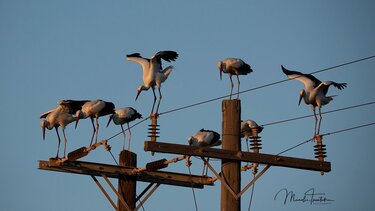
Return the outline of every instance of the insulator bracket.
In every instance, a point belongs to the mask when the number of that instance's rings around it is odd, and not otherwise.
[[[152,171],[154,171],[168,167],[167,159],[163,159],[155,161],[154,161],[146,164],[146,169]]]
[[[316,145],[314,146],[315,150],[314,148],[315,159],[316,158],[320,161],[324,161],[324,158],[327,157],[326,147],[327,146],[323,144],[322,136],[318,134],[317,133],[314,137],[316,141]],[[321,172],[321,175],[324,175],[324,172]]]

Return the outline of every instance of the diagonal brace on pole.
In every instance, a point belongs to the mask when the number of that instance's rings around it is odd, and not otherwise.
[[[91,175],[92,178],[102,192],[109,201],[111,205],[112,205],[115,210],[118,210],[118,208],[111,198],[110,198],[109,194],[108,194],[100,183],[96,178],[95,176]]]
[[[127,211],[137,211],[149,198],[156,190],[160,185],[160,183],[157,183],[150,191],[145,197],[138,205],[134,210],[131,209],[124,199],[118,192],[105,174],[100,175],[103,177],[112,190],[118,197],[121,203],[123,204]],[[96,178],[95,176],[91,176],[92,178],[98,186],[99,188],[105,196],[109,201],[114,208],[115,210],[119,210],[115,203],[113,201],[110,197],[106,190],[104,188]],[[152,183],[142,192],[142,196],[143,195],[156,183]],[[141,196],[137,199],[140,200]]]
[[[150,191],[145,197],[142,201],[140,201],[138,205],[134,210],[135,211],[137,211],[149,198],[156,190],[160,185],[160,183],[157,183]],[[152,183],[150,187],[154,184],[155,183]],[[148,186],[147,188],[149,189]]]
[[[237,194],[233,191],[233,190],[227,183],[225,179],[213,168],[205,158],[202,158],[204,162],[210,169],[215,175],[224,185],[233,196],[236,200],[240,198],[258,179],[271,167],[271,165],[267,165],[262,171],[257,174],[255,178],[251,181],[250,182],[242,191]]]
[[[118,192],[109,180],[107,176],[104,174],[102,174],[102,176],[105,180],[112,190],[118,197],[118,198],[123,205],[124,205],[127,210],[131,211],[131,209],[124,199]]]

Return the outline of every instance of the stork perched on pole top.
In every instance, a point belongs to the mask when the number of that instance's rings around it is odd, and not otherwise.
[[[45,130],[46,128],[50,130],[54,129],[55,128],[58,139],[58,146],[56,158],[58,158],[59,154],[59,150],[61,141],[58,130],[59,125],[60,126],[63,132],[64,138],[64,159],[66,155],[66,149],[67,139],[65,133],[65,127],[70,123],[75,121],[75,119],[72,114],[74,114],[77,110],[81,109],[81,108],[85,101],[65,100],[63,100],[58,102],[58,107],[50,110],[40,115],[41,120],[43,117],[44,119],[41,123],[42,130],[43,136],[43,140],[45,140]],[[74,102],[74,104],[70,104],[66,102]]]
[[[154,90],[156,85],[159,92],[159,99],[155,114],[156,113],[157,115],[160,104],[162,98],[161,89],[161,85],[168,77],[173,70],[173,66],[169,66],[163,70],[161,60],[162,59],[168,62],[175,61],[179,55],[174,51],[160,51],[150,58],[151,59],[141,57],[140,53],[135,53],[126,55],[126,59],[140,64],[142,66],[143,74],[143,81],[144,85],[139,85],[137,91],[136,100],[142,91],[152,88],[154,99],[151,114],[153,114],[156,101],[157,98]]]
[[[306,89],[301,89],[299,93],[300,97],[298,105],[300,105],[303,98],[305,104],[310,105],[313,111],[315,119],[315,129],[314,133],[319,135],[321,123],[322,118],[321,111],[321,107],[329,103],[335,96],[327,96],[328,89],[332,85],[340,90],[345,88],[347,85],[347,83],[338,83],[331,81],[321,81],[312,75],[286,69],[285,67],[281,65],[282,71],[286,74],[289,79],[297,80],[303,83]],[[318,120],[315,109],[317,106],[319,110],[319,122]]]
[[[253,130],[256,130],[258,134],[259,133],[262,132],[263,128],[263,127],[258,125],[255,121],[251,120],[241,120],[241,138],[243,138],[244,137],[246,141],[247,151],[249,151],[249,147],[248,140],[252,135]]]
[[[232,96],[233,85],[232,76],[232,75],[236,75],[238,83],[238,88],[237,99],[239,98],[240,86],[239,74],[240,75],[246,75],[252,72],[251,66],[246,63],[242,60],[237,58],[227,58],[220,61],[219,61],[217,65],[220,73],[220,81],[222,78],[222,74],[223,72],[228,74],[230,79],[231,84],[230,95],[230,100]]]
[[[95,143],[97,143],[98,135],[99,125],[98,121],[99,117],[107,115],[112,114],[115,112],[114,107],[115,109],[115,105],[111,102],[107,102],[99,99],[97,100],[88,101],[83,104],[81,109],[76,112],[76,120],[75,129],[77,126],[80,118],[81,119],[85,119],[89,117],[90,117],[93,128],[93,132],[92,137],[90,142],[90,146],[91,146],[95,135],[96,139]],[[94,124],[94,117],[96,120],[96,127]]]
[[[125,108],[120,108],[115,110],[115,113],[110,115],[109,120],[107,124],[107,128],[110,123],[113,119],[114,124],[119,125],[120,125],[122,130],[123,136],[124,146],[123,144],[123,149],[125,149],[125,143],[126,135],[123,126],[123,124],[127,124],[129,136],[128,150],[130,151],[130,147],[131,133],[129,125],[129,122],[131,122],[137,119],[143,118],[141,117],[143,116],[134,109],[135,108],[129,107],[123,107]]]
[[[197,133],[193,135],[188,137],[188,140],[189,146],[204,147],[210,147],[217,146],[221,145],[222,141],[220,139],[220,134],[214,131],[210,130],[206,130],[202,128],[202,129],[197,132]],[[186,162],[187,166],[190,166],[191,164],[190,160],[190,156],[186,156]],[[204,174],[205,169],[206,165],[204,163],[203,172],[202,174]],[[207,174],[208,168],[207,170],[206,168],[206,176]],[[207,162],[209,159],[208,157]]]

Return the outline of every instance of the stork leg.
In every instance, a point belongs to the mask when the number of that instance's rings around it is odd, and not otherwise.
[[[122,130],[123,136],[123,150],[125,150],[126,136],[124,129],[122,124],[120,125]]]
[[[94,123],[93,117],[90,117],[92,123],[93,129],[93,133],[91,139],[89,147],[90,145],[91,147],[94,138],[95,132],[96,134],[96,129]]]
[[[230,95],[230,100],[232,96],[233,85],[234,86],[232,79],[232,75],[229,76],[231,84]]]
[[[202,170],[202,176],[207,176],[208,172],[208,167],[204,161],[203,172]],[[207,162],[209,162],[209,156],[207,159]],[[204,158],[202,159],[204,160]]]
[[[64,138],[64,158],[66,158],[66,154],[67,140],[65,132],[65,127],[62,127],[62,130]]]
[[[248,137],[247,135],[246,140],[247,151],[250,152],[248,140],[249,139],[249,135]]]
[[[315,128],[314,132],[316,135],[317,129],[317,116],[315,111],[315,107],[314,106],[313,110],[315,121]]]
[[[61,141],[58,130],[58,127],[55,127],[56,133],[57,133],[58,141],[58,146],[56,158],[58,158],[60,145]]]
[[[159,97],[158,105],[157,106],[156,113],[157,115],[158,111],[162,97],[161,91],[160,87],[158,87]]]
[[[237,99],[239,99],[240,86],[240,82],[238,74],[237,76],[236,74],[238,83],[238,88]]]
[[[320,130],[322,117],[321,111],[321,107],[319,105],[319,121],[318,125],[317,134],[320,134]]]
[[[96,144],[98,140],[98,135],[99,127],[98,118],[100,117],[96,116],[96,137],[95,144]]]
[[[127,123],[129,136],[128,138],[129,140],[127,141],[129,141],[128,145],[128,149],[130,152],[130,147],[131,135],[131,131],[129,125],[129,123]]]
[[[151,114],[153,114],[154,108],[156,102],[156,98],[157,99],[155,94],[154,87],[152,87],[152,89],[154,97],[153,106],[152,107]]]

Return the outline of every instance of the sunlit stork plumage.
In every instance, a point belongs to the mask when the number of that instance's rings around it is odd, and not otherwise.
[[[220,139],[220,134],[214,131],[210,130],[205,130],[203,128],[193,135],[188,137],[188,140],[189,146],[204,147],[210,147],[217,146],[221,145],[222,141]],[[190,165],[190,156],[186,156],[187,164]],[[202,174],[204,174],[206,165],[204,165]],[[206,176],[207,174],[207,170],[209,169],[206,169]],[[210,158],[207,158],[207,162],[209,159]]]
[[[107,124],[107,128],[110,123],[113,119],[114,124],[119,125],[120,125],[122,130],[124,142],[123,147],[123,149],[125,149],[125,145],[126,135],[123,126],[126,122],[128,129],[129,136],[128,141],[129,139],[128,148],[129,152],[130,150],[131,130],[130,131],[129,122],[135,121],[134,120],[142,118],[142,116],[141,114],[137,112],[137,110],[131,107],[123,107],[125,108],[120,108],[115,110],[115,113],[110,115],[109,120]]]
[[[64,100],[58,102],[59,106],[46,112],[41,115],[40,114],[40,118],[44,118],[44,119],[41,123],[42,130],[43,136],[43,141],[45,138],[45,130],[46,128],[50,130],[54,129],[55,128],[58,139],[58,146],[56,158],[58,158],[59,154],[59,150],[61,141],[58,130],[59,125],[60,126],[63,132],[64,138],[64,158],[66,155],[66,149],[67,139],[65,133],[65,127],[70,123],[75,121],[75,119],[72,114],[74,114],[77,110],[81,109],[81,107],[84,103],[86,101]],[[74,105],[71,105],[67,102],[75,102]]]
[[[173,70],[173,66],[169,66],[163,70],[161,60],[162,59],[168,62],[175,61],[179,55],[174,51],[160,51],[154,55],[150,59],[141,57],[140,53],[135,53],[126,55],[126,59],[140,64],[142,66],[143,74],[143,85],[139,85],[137,91],[136,100],[141,92],[150,88],[152,88],[154,99],[152,108],[151,113],[153,113],[157,97],[156,97],[154,89],[157,87],[159,92],[159,99],[155,114],[159,112],[158,111],[162,97],[161,90],[161,85],[168,77]]]
[[[82,106],[81,110],[76,111],[76,122],[75,127],[77,127],[80,118],[81,119],[85,119],[89,117],[90,117],[93,128],[93,132],[92,137],[90,142],[90,146],[91,146],[95,135],[95,143],[97,143],[98,135],[99,125],[98,121],[99,117],[112,114],[115,112],[115,106],[112,102],[108,102],[101,100],[97,99],[99,100],[94,100],[85,102]],[[94,125],[94,117],[96,121],[96,125]]]
[[[231,84],[230,94],[230,98],[231,100],[233,87],[232,75],[236,75],[238,83],[238,88],[237,99],[239,98],[240,86],[239,74],[240,75],[246,75],[252,72],[253,72],[250,65],[246,63],[242,60],[237,58],[227,58],[220,61],[219,61],[217,65],[220,73],[220,79],[222,79],[222,74],[223,72],[228,74]]]
[[[246,141],[247,151],[249,151],[249,146],[248,141],[249,137],[250,137],[254,136],[252,135],[254,131],[252,130],[256,130],[257,133],[261,133],[263,129],[263,127],[258,125],[255,121],[251,120],[241,120],[241,138],[243,138],[244,137]]]
[[[345,83],[338,83],[331,81],[321,81],[312,75],[286,69],[285,67],[281,66],[282,70],[287,76],[290,79],[298,80],[304,84],[305,89],[301,89],[299,95],[300,95],[299,104],[300,105],[302,99],[304,100],[305,104],[310,105],[313,111],[315,119],[315,129],[314,133],[319,135],[321,123],[322,118],[321,111],[321,106],[328,104],[332,100],[334,96],[327,96],[328,89],[332,85],[340,90],[345,88],[348,85]],[[315,109],[317,106],[319,110],[319,122],[318,120]]]

